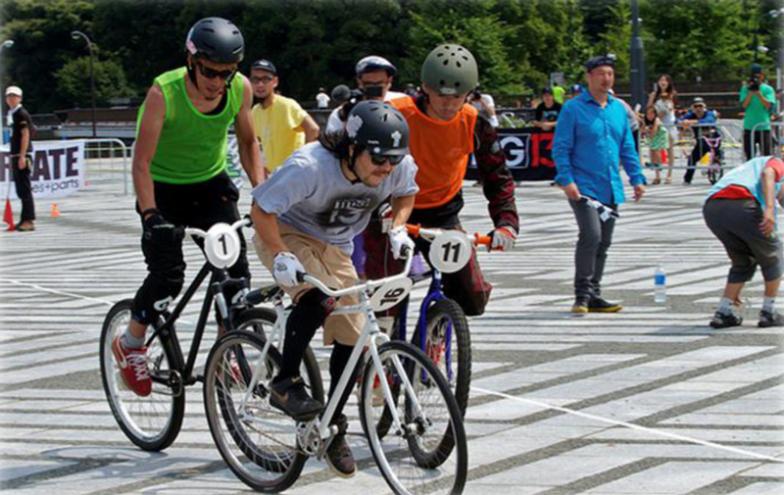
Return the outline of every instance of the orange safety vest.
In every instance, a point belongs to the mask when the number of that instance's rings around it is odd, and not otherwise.
[[[409,144],[410,152],[418,167],[416,182],[420,189],[415,199],[415,209],[434,208],[448,203],[461,189],[471,153],[474,151],[474,131],[478,113],[474,107],[466,104],[451,121],[443,121],[429,117],[418,108],[414,99],[407,96],[389,102],[406,117],[410,132]]]

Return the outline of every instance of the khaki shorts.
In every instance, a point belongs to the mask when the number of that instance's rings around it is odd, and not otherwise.
[[[300,260],[307,273],[317,278],[333,289],[338,289],[354,285],[358,282],[358,277],[350,256],[335,246],[330,245],[278,221],[281,238],[294,255]],[[336,341],[343,345],[354,346],[365,323],[365,315],[361,313],[330,315],[324,323],[324,345],[331,345]],[[263,265],[272,273],[273,255],[262,243],[258,236],[254,236],[253,242],[257,253]],[[304,283],[290,288],[284,288],[285,292],[295,301],[312,286]],[[359,303],[356,294],[340,297],[338,307]]]

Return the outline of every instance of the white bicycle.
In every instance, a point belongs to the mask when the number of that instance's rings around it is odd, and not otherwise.
[[[406,297],[412,285],[408,275],[412,258],[409,252],[405,268],[400,274],[338,290],[331,289],[312,276],[304,275],[301,279],[333,298],[358,293],[359,304],[342,307],[332,313],[365,313],[366,322],[333,395],[321,416],[307,422],[297,422],[269,404],[269,383],[280,368],[285,322],[289,312],[284,306],[282,291],[269,288],[253,291],[245,297],[253,304],[268,300],[274,303],[276,316],[270,332],[265,336],[245,331],[237,331],[224,335],[211,350],[205,369],[204,399],[209,426],[216,445],[231,470],[247,485],[261,492],[279,492],[291,486],[298,478],[308,457],[322,458],[338,428],[330,426],[340,397],[346,388],[354,386],[351,376],[359,361],[365,359],[360,385],[359,416],[376,464],[393,493],[461,493],[467,477],[467,446],[462,417],[445,378],[421,350],[405,342],[391,341],[379,328],[374,312],[392,307]],[[381,439],[375,428],[383,414],[391,414],[391,430]],[[236,372],[238,355],[250,368],[250,375]],[[442,439],[447,435],[454,439],[454,447],[444,450]]]

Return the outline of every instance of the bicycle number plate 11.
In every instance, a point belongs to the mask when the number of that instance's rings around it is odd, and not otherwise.
[[[444,231],[432,240],[429,255],[429,259],[432,265],[442,273],[453,273],[458,271],[464,267],[469,261],[473,249],[471,242],[464,233],[457,231]]]
[[[211,264],[218,268],[227,268],[232,266],[239,258],[241,249],[241,245],[239,237],[236,231],[229,225],[225,223],[217,223],[208,230],[205,238],[204,249],[206,256]]]
[[[406,278],[398,280],[394,280],[386,283],[380,287],[375,291],[370,299],[370,303],[375,312],[384,311],[393,307],[400,303],[408,294],[412,288],[413,282],[410,278]]]

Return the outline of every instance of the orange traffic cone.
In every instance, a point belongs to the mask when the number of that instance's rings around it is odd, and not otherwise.
[[[7,198],[6,200],[3,218],[3,221],[8,224],[7,231],[15,231],[15,226],[13,214],[10,199]]]
[[[50,213],[51,218],[56,218],[60,216],[60,212],[58,207],[56,203],[52,203]]]

